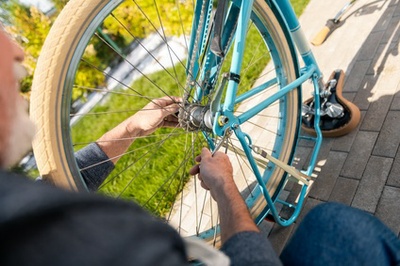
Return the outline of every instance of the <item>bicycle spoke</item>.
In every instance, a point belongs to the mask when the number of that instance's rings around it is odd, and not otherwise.
[[[116,79],[116,78],[95,66],[89,62],[83,59],[80,59],[84,62],[95,69],[101,73],[102,73],[108,77],[116,81],[121,85],[126,88],[151,101],[151,99],[141,93],[130,86],[121,81]],[[125,61],[132,67],[141,74],[141,76],[147,80],[154,86],[164,94],[164,96],[172,97],[164,90],[155,82],[147,75],[145,74],[138,68],[128,61]],[[112,48],[113,50],[115,49],[113,48]]]
[[[232,138],[230,138],[229,141],[232,148],[232,150],[239,165],[239,168],[242,175],[241,176],[244,181],[245,181],[247,189],[249,190],[249,194],[251,195],[251,190],[250,185],[247,180],[245,172],[243,168],[243,165],[239,162],[241,161],[247,164],[246,160],[244,160],[242,156],[239,156],[238,152],[237,152],[235,147],[232,141]]]
[[[183,169],[185,170],[185,168],[181,168],[185,166],[186,166],[189,161],[190,159],[191,161],[191,157],[187,155],[190,153],[194,150],[194,149],[193,145],[190,149],[186,150],[185,149],[185,153],[183,157],[185,158],[177,167],[175,171],[169,175],[168,180],[173,180],[173,178],[175,178],[179,172],[185,172],[181,170]],[[163,189],[162,188],[162,186],[161,186],[159,190]],[[152,199],[150,198],[147,202],[148,202]],[[197,135],[196,138],[198,137]]]
[[[125,154],[133,153],[138,151],[141,149],[148,151],[146,152],[140,157],[137,160],[130,164],[123,170],[112,177],[107,179],[101,186],[106,185],[122,174],[124,172],[130,167],[137,163],[140,159],[145,157],[146,155],[160,147],[166,141],[172,136],[172,131],[171,133],[167,135],[161,140],[157,142],[153,143],[146,147],[142,147],[126,153]],[[152,146],[155,146],[155,148],[151,149],[148,148]],[[121,155],[117,157],[120,157],[124,155]]]
[[[86,146],[90,144],[97,143],[115,142],[122,141],[130,140],[143,139],[149,139],[153,138],[166,137],[166,136],[171,137],[176,137],[189,134],[188,133],[188,132],[181,131],[183,132],[171,134],[173,133],[165,134],[159,134],[147,136],[134,137],[124,138],[118,138],[103,140],[102,141],[98,140],[89,142],[86,142],[74,143],[73,147],[80,146]],[[148,148],[153,145],[155,145],[154,143],[141,147],[140,147],[135,150],[139,150],[143,149]]]
[[[172,78],[173,78],[182,89],[185,90],[185,86],[181,84],[178,78],[177,79],[177,75],[173,76],[165,66],[154,56],[152,52],[148,50],[146,46],[138,39],[140,38],[136,38],[128,28],[117,18],[112,14],[113,18],[115,18],[126,31],[132,36],[147,53],[148,55],[152,57],[152,59],[156,61],[159,66]],[[185,66],[182,60],[175,54],[175,58],[176,58],[182,67],[186,67]],[[165,39],[165,43],[169,48],[168,43]],[[171,59],[171,63],[173,63],[172,57]],[[185,42],[186,44],[186,38],[184,38]],[[173,66],[175,65],[173,64],[172,64]],[[174,69],[175,71],[175,66]]]

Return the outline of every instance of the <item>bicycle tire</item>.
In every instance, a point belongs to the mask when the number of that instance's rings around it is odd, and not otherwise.
[[[32,91],[30,111],[32,119],[36,122],[39,130],[33,144],[35,157],[38,168],[42,176],[58,186],[76,191],[83,191],[87,190],[74,157],[75,148],[70,126],[70,109],[72,98],[73,81],[83,53],[95,30],[102,22],[122,1],[87,0],[87,1],[71,0],[57,19],[51,30],[42,50],[35,73]],[[266,37],[261,36],[264,46],[266,42],[271,47],[265,47],[271,54],[274,68],[267,73],[277,75],[278,83],[273,90],[278,90],[298,76],[298,71],[296,55],[287,29],[279,12],[264,1],[256,0],[254,6],[252,15],[253,23]],[[299,131],[300,123],[301,90],[298,88],[291,91],[277,102],[273,108],[276,113],[276,117],[269,116],[267,120],[275,120],[269,126],[249,123],[255,130],[274,131],[271,152],[274,156],[287,163],[291,163],[297,143],[297,135]],[[269,191],[273,198],[277,197],[286,181],[286,175],[284,171],[272,165],[268,164],[263,175]],[[253,194],[244,196],[251,212],[255,220],[266,207],[266,202],[253,181],[244,185],[251,192],[243,194]],[[195,234],[217,245],[219,240],[217,227],[218,221],[211,221],[210,229],[195,229]],[[194,164],[194,157],[191,153],[191,162],[183,162],[186,168]],[[193,235],[193,231],[189,232],[185,229],[178,229],[182,235]],[[207,207],[203,205],[201,208],[211,208],[216,203],[207,203]],[[239,161],[239,168],[247,167],[246,163]],[[254,140],[258,139],[260,133],[252,133]],[[185,190],[181,189],[175,196],[179,198]],[[237,175],[246,175],[242,168]],[[201,197],[205,198],[204,194],[196,197],[196,201]],[[201,146],[205,143],[203,139],[197,147]],[[192,178],[189,182],[196,183]],[[92,141],[97,140],[94,136]],[[149,181],[142,181],[141,184]]]

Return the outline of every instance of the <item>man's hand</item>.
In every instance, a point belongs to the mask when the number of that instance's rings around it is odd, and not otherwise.
[[[114,164],[116,163],[129,147],[136,138],[139,137],[146,136],[154,132],[158,127],[178,127],[178,119],[175,114],[179,109],[178,103],[181,102],[181,98],[177,97],[169,97],[165,97],[153,100],[138,112],[121,123],[106,133],[97,140],[97,144],[106,154]]]
[[[207,148],[203,148],[200,156],[196,156],[196,160],[199,164],[195,165],[190,171],[191,176],[197,174],[203,188],[210,191],[213,198],[218,202],[220,196],[226,193],[227,188],[232,188],[232,186],[236,186],[233,180],[233,171],[231,163],[228,156],[221,152],[216,152],[213,157],[211,153]]]
[[[248,231],[259,232],[236,185],[233,179],[233,168],[227,155],[221,152],[217,152],[212,156],[211,152],[206,148],[203,148],[200,156],[195,159],[199,164],[195,165],[190,171],[190,174],[195,175],[197,174],[203,188],[209,190],[212,196],[217,203],[219,213],[222,243],[237,233]]]
[[[178,103],[181,102],[181,99],[177,97],[173,97],[165,96],[165,97],[153,100],[144,107],[138,112],[134,115],[129,118],[125,121],[126,125],[126,129],[132,137],[146,136],[153,133],[157,128],[162,127],[178,127],[178,119],[175,113],[177,113],[179,109]]]

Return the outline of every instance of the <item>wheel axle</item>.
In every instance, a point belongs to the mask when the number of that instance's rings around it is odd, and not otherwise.
[[[189,104],[179,110],[179,122],[181,127],[188,131],[196,131],[200,130],[205,131],[211,131],[213,128],[213,118],[209,106],[204,106],[196,104]]]

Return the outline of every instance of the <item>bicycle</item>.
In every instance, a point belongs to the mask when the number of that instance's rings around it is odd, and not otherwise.
[[[188,177],[187,171],[193,165],[195,156],[205,144],[213,150],[224,149],[229,154],[235,169],[235,180],[257,224],[271,214],[277,223],[286,226],[294,222],[300,212],[323,138],[319,128],[320,108],[316,107],[314,121],[316,137],[301,135],[302,100],[301,84],[308,80],[313,81],[315,106],[320,106],[320,95],[325,89],[321,73],[301,29],[295,14],[288,0],[249,0],[219,1],[215,6],[211,0],[177,1],[172,5],[164,1],[165,6],[156,1],[150,6],[139,0],[130,2],[93,0],[83,1],[71,0],[57,19],[46,41],[35,75],[31,101],[31,115],[40,126],[34,147],[39,172],[59,186],[78,191],[87,190],[74,157],[75,151],[94,141],[112,126],[105,117],[114,116],[117,123],[154,98],[166,95],[177,95],[183,97],[179,113],[180,128],[162,130],[157,134],[135,141],[124,162],[116,168],[100,190],[104,193],[119,197],[133,198],[147,209],[169,221],[185,236],[195,235],[218,246],[218,216],[215,205],[206,191],[198,188],[198,180]],[[117,80],[115,72],[104,63],[91,62],[84,56],[97,45],[119,58],[119,65],[126,63],[140,78]],[[133,39],[129,46],[136,56],[132,60],[98,29],[110,20],[120,25],[119,30]],[[302,172],[291,167],[298,142],[301,138],[313,141],[314,146],[307,169]],[[89,91],[107,95],[97,107],[86,113],[74,111],[75,96]],[[103,76],[105,84],[93,86],[84,86],[77,83],[80,74],[86,68],[91,68],[94,72]],[[135,33],[123,19],[115,16],[124,8],[140,17],[142,33]],[[287,202],[279,197],[287,182],[299,183],[301,187],[297,203]],[[168,34],[167,19],[179,19],[179,34]],[[130,98],[135,98],[134,106],[107,112],[108,106],[115,101],[120,108]],[[292,215],[286,219],[280,216],[278,207],[282,205],[292,208]],[[138,195],[149,188],[141,189],[146,186],[157,186],[150,195]],[[184,17],[189,13],[193,16],[193,23],[187,28]],[[165,173],[157,166],[166,160],[168,168]],[[143,67],[151,64],[157,66],[157,71]],[[190,200],[186,195],[188,191],[196,193]],[[305,65],[300,67],[297,50]],[[79,132],[87,128],[91,135]],[[164,52],[156,54],[161,44]],[[174,51],[183,46],[184,53]],[[149,21],[155,12],[156,20]],[[150,183],[160,179],[158,184]]]

